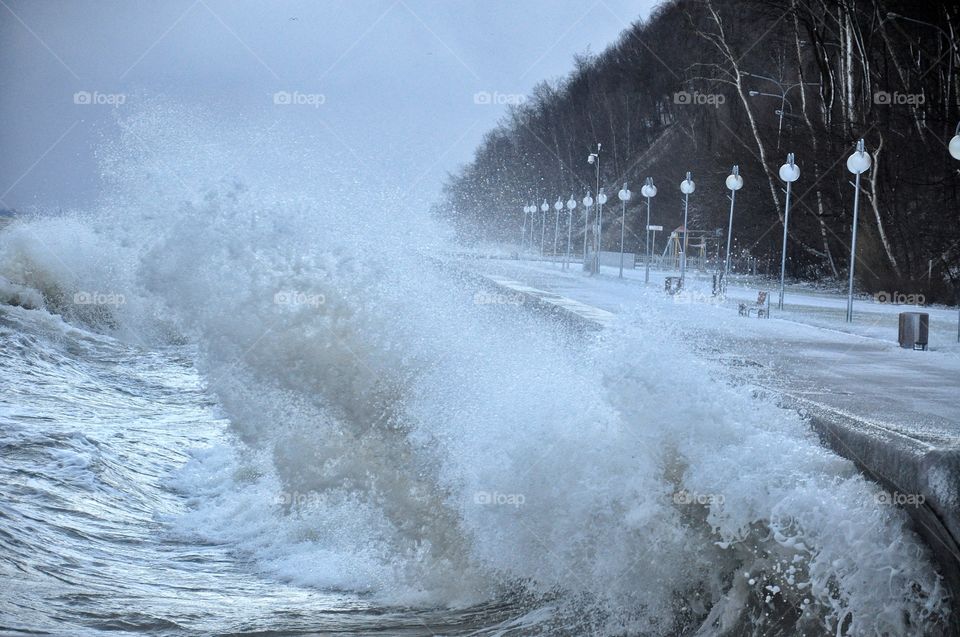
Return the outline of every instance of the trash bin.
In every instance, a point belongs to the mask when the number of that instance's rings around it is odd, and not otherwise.
[[[926,350],[928,345],[929,321],[929,314],[917,312],[901,312],[899,315],[899,331],[898,340],[901,347],[917,350]]]

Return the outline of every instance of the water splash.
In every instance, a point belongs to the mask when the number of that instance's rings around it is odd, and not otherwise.
[[[614,338],[589,341],[517,308],[475,304],[477,284],[437,255],[448,234],[422,213],[396,211],[397,193],[366,192],[327,168],[323,156],[272,130],[269,144],[255,144],[257,127],[227,129],[213,118],[159,104],[123,122],[124,138],[103,150],[105,195],[95,211],[17,223],[0,237],[0,277],[38,291],[51,311],[150,348],[183,341],[196,344],[195,364],[230,424],[237,443],[196,453],[170,483],[193,507],[172,522],[181,537],[229,543],[271,577],[304,586],[357,591],[386,603],[462,606],[524,590],[557,605],[549,621],[575,633],[757,632],[830,632],[907,634],[939,625],[947,611],[945,592],[902,512],[876,503],[877,488],[863,480],[850,463],[821,448],[799,418],[724,381],[722,372],[697,359],[667,328],[670,318],[651,311],[623,319]],[[124,303],[76,303],[78,293],[122,296]]]

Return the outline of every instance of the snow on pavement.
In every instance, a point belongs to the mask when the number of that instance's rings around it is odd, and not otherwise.
[[[792,285],[786,289],[784,311],[776,310],[777,284],[748,277],[733,277],[723,297],[713,297],[711,276],[688,271],[686,291],[673,297],[663,293],[663,279],[677,272],[651,271],[650,285],[643,284],[644,270],[625,270],[625,280],[617,279],[617,268],[602,268],[600,276],[588,277],[576,263],[566,272],[554,263],[488,259],[471,266],[488,275],[505,277],[571,301],[618,315],[628,320],[632,314],[659,311],[669,318],[667,329],[680,333],[702,355],[722,361],[742,379],[903,434],[921,443],[951,447],[960,446],[960,345],[956,344],[957,310],[943,307],[915,307],[856,300],[853,324],[844,323],[846,297]],[[924,352],[903,349],[896,343],[898,315],[900,311],[922,311],[930,314],[930,351]],[[742,318],[736,310],[739,303],[754,304],[759,288],[771,294],[772,319]]]

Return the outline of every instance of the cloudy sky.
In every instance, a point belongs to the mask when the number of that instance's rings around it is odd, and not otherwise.
[[[320,140],[383,182],[416,182],[425,193],[436,192],[446,173],[468,160],[483,134],[501,117],[508,103],[528,92],[537,82],[566,75],[575,53],[601,51],[633,21],[648,16],[654,0],[252,0],[0,0],[0,206],[24,209],[84,206],[96,196],[98,180],[94,154],[98,144],[116,134],[116,123],[147,95],[235,117],[260,122],[268,139],[271,126],[304,131],[305,138]]]

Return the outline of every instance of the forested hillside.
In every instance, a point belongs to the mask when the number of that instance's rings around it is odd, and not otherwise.
[[[680,182],[689,169],[698,187],[690,199],[691,229],[725,229],[729,205],[724,180],[736,163],[746,183],[737,196],[733,254],[779,263],[784,197],[777,171],[789,151],[794,153],[802,175],[793,186],[788,274],[805,279],[842,279],[848,267],[854,191],[845,161],[861,137],[874,162],[862,179],[857,276],[862,289],[922,292],[930,299],[952,300],[960,285],[960,212],[958,193],[960,163],[948,154],[947,145],[959,120],[960,15],[957,3],[880,0],[671,0],[654,10],[648,21],[633,23],[615,44],[599,55],[579,57],[563,82],[544,82],[483,139],[474,160],[448,179],[441,210],[467,238],[517,242],[525,204],[573,196],[578,200],[595,187],[594,169],[585,159],[601,143],[601,182],[611,196],[627,181],[635,194],[627,213],[628,249],[637,249],[643,239],[643,203],[638,190],[648,175],[659,188],[652,221],[673,229],[682,222]],[[605,245],[619,244],[619,215],[604,227]],[[582,238],[582,220],[574,233]]]

